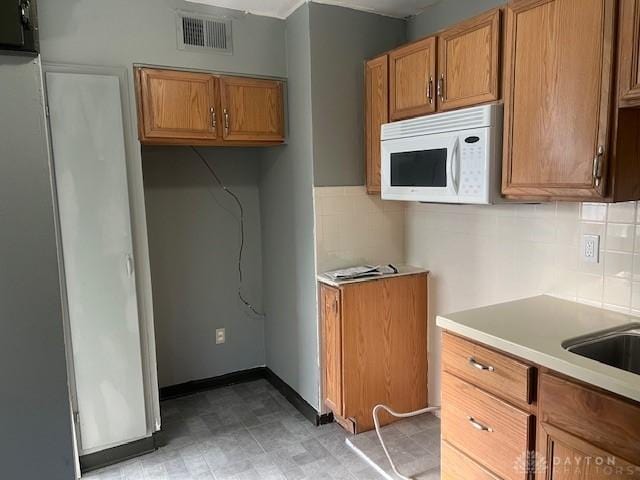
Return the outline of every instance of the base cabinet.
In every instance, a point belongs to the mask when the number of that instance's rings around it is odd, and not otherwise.
[[[372,411],[375,405],[382,403],[399,412],[413,411],[427,406],[427,273],[416,274],[344,284],[336,287],[320,283],[320,288],[324,403],[333,412],[337,422],[354,434],[373,429]],[[390,423],[394,418],[382,415],[381,424]]]
[[[464,338],[445,332],[443,336],[442,411],[442,479],[453,480],[471,479],[576,480],[640,480],[640,404],[568,378],[539,366],[528,364],[532,371],[526,372],[521,368],[526,362]],[[524,392],[524,386],[533,394],[524,403],[522,396],[513,392]]]

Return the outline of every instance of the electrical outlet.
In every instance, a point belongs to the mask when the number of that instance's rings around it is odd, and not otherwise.
[[[582,242],[582,260],[587,263],[599,263],[600,237],[599,235],[583,235]]]
[[[225,328],[218,328],[220,329],[216,329],[216,344],[224,344],[226,339],[226,335]]]

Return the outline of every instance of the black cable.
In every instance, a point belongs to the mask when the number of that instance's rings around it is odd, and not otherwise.
[[[191,148],[200,159],[222,189],[235,200],[240,212],[240,230],[241,238],[238,256],[238,265],[239,281],[237,293],[239,298],[245,306],[251,310],[256,316],[264,317],[265,314],[256,310],[252,304],[243,297],[242,290],[243,277],[242,268],[242,261],[245,241],[244,224],[244,209],[237,195],[225,186],[215,171],[200,152],[193,146]]]

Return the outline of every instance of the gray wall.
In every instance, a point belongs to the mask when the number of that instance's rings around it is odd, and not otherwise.
[[[159,382],[163,386],[226,373],[265,363],[264,342],[264,319],[247,318],[245,307],[240,305],[234,292],[238,276],[236,262],[238,222],[223,208],[234,207],[225,201],[221,207],[205,192],[209,179],[188,150],[170,147],[158,147],[144,150],[133,162],[144,160],[144,184],[149,243]],[[39,9],[43,58],[47,62],[54,62],[127,67],[132,85],[132,65],[136,63],[278,77],[286,76],[284,21],[175,0],[57,0],[42,3]],[[251,149],[211,149],[207,152],[227,180],[240,188],[250,214],[247,220],[247,244],[250,251],[244,265],[247,295],[259,305],[261,297],[260,228],[257,201],[259,166],[256,157],[262,154]],[[234,55],[177,49],[175,10],[186,10],[216,15],[230,16],[233,20]],[[215,330],[218,326],[227,328],[227,342],[223,345],[215,345]],[[177,233],[176,225],[186,230]],[[137,121],[132,111],[133,125]]]
[[[0,402],[2,433],[0,441],[0,462],[3,478],[46,478],[67,480],[74,478],[74,467],[69,399],[67,385],[61,302],[48,151],[45,127],[40,62],[29,58],[0,56],[0,240],[0,376],[3,387]]]
[[[313,406],[319,409],[319,378],[317,316],[315,283],[313,185],[313,138],[311,112],[311,67],[309,25],[309,5],[305,3],[286,20],[286,44],[288,75],[289,145],[266,150],[262,165],[260,196],[262,222],[263,272],[263,290],[265,309],[268,316],[265,329],[267,365]]]
[[[427,8],[420,14],[409,19],[407,25],[407,36],[408,40],[415,40],[433,33],[459,21],[464,20],[490,9],[507,4],[505,0],[440,0],[439,2]]]
[[[158,358],[159,382],[161,386],[176,384],[187,380],[204,378],[264,364],[264,320],[249,313],[237,299],[237,255],[240,239],[239,209],[233,199],[220,188],[195,153],[186,147],[145,147],[143,151],[148,225],[153,282]],[[245,247],[243,257],[244,295],[259,311],[262,307],[261,289],[262,277],[261,242],[258,180],[259,172],[259,153],[242,149],[198,148],[224,183],[241,199],[245,218]],[[227,343],[215,346],[215,328],[226,328]]]
[[[364,185],[364,110],[364,61],[403,43],[406,37],[406,21],[340,7],[310,3],[311,72],[313,111],[314,173],[314,186]]]

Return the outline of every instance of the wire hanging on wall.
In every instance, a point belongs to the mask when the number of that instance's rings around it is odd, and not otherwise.
[[[242,292],[243,279],[242,262],[245,242],[244,221],[244,209],[242,204],[237,195],[224,184],[213,168],[196,148],[192,146],[192,149],[205,166],[215,180],[217,184],[221,187],[223,191],[233,198],[239,209],[240,215],[240,242],[237,265],[239,277],[239,281],[238,285],[237,294],[240,301],[256,315],[260,317],[265,317],[265,314],[257,310],[244,296]]]

